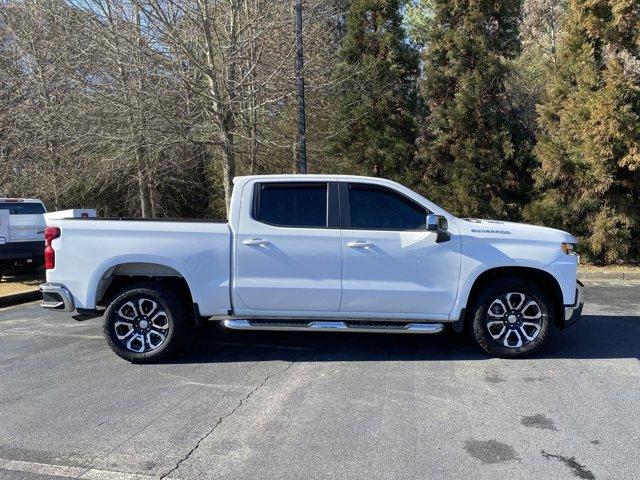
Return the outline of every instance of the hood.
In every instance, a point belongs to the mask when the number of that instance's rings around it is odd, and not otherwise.
[[[567,232],[552,228],[522,223],[508,222],[504,221],[470,218],[472,219],[459,219],[458,224],[464,234],[479,238],[527,239],[545,241],[553,241],[569,243],[577,243],[577,238]]]

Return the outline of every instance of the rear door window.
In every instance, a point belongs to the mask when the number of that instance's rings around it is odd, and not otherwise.
[[[263,183],[259,185],[254,210],[255,219],[261,222],[277,226],[288,227],[309,227],[318,228],[327,227],[328,198],[327,193],[327,183],[310,183]]]

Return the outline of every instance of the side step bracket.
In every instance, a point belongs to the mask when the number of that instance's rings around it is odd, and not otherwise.
[[[227,319],[222,322],[226,328],[237,330],[259,330],[282,331],[328,331],[351,332],[386,333],[407,333],[434,334],[442,332],[444,328],[443,323],[416,323],[394,322],[334,321],[297,321],[263,320],[231,319]]]

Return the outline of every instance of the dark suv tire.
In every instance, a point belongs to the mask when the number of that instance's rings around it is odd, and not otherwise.
[[[477,343],[487,352],[492,355],[505,358],[513,358],[524,357],[541,348],[548,339],[551,326],[555,322],[553,305],[547,293],[534,283],[518,278],[504,277],[496,279],[486,286],[477,298],[471,310],[472,332]]]
[[[105,312],[104,333],[110,348],[120,357],[133,363],[153,363],[170,357],[180,348],[187,334],[189,324],[185,306],[175,294],[159,284],[138,284],[127,287],[112,301]]]

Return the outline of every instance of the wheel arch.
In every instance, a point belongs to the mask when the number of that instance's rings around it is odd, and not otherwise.
[[[556,325],[560,325],[563,320],[563,296],[561,287],[557,279],[550,273],[540,269],[531,267],[510,266],[508,267],[498,267],[487,270],[481,273],[474,281],[469,293],[466,303],[464,319],[464,328],[468,328],[470,324],[470,313],[475,302],[483,287],[498,278],[511,277],[519,278],[534,283],[549,295],[553,307]]]
[[[169,266],[165,263],[130,261],[124,261],[120,263],[115,262],[96,274],[93,282],[94,305],[99,306],[106,306],[125,288],[132,285],[142,283],[153,283],[162,284],[178,294],[190,306],[195,304],[191,289],[185,276],[173,266]]]

